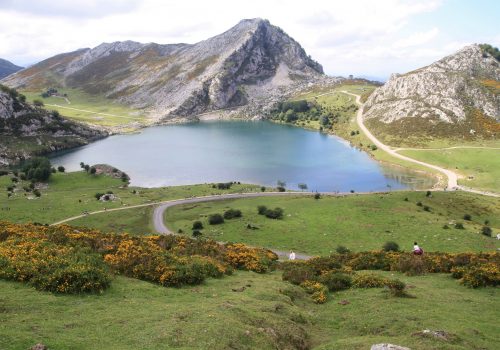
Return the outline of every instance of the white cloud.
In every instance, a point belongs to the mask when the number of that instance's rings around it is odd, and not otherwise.
[[[399,40],[395,42],[394,47],[399,48],[404,48],[418,46],[422,45],[427,43],[436,37],[439,33],[439,29],[435,27],[425,32],[419,32],[411,35],[405,38]]]

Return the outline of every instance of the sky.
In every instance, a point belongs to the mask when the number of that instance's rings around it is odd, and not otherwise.
[[[280,27],[303,46],[307,53],[324,66],[325,73],[335,76],[351,75],[382,80],[386,80],[391,73],[403,73],[429,64],[469,44],[486,42],[498,47],[500,43],[500,0],[341,0],[253,0],[249,1],[221,0],[204,1],[200,0],[145,0],[141,1],[127,0],[0,0],[0,57],[19,65],[26,66],[57,54],[85,47],[94,47],[103,42],[130,40],[163,44],[183,42],[194,43],[223,32],[245,18],[263,18]]]

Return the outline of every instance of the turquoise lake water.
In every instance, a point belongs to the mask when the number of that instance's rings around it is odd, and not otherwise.
[[[238,121],[217,121],[177,125],[159,126],[147,128],[136,134],[115,135],[83,147],[57,154],[51,158],[52,164],[65,166],[68,171],[78,170],[80,161],[89,164],[107,163],[124,171],[131,177],[131,185],[146,187],[236,181],[272,186],[279,180],[285,181],[288,189],[296,189],[298,183],[305,183],[310,191],[375,191],[411,188],[428,188],[432,182],[430,178],[395,167],[384,166],[370,158],[368,154],[352,147],[346,142],[336,137],[295,127],[263,121],[254,122]]]

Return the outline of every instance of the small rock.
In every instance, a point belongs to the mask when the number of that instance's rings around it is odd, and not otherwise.
[[[426,329],[420,332],[413,333],[412,336],[432,337],[438,339],[446,341],[450,340],[453,336],[453,335],[445,331],[439,330],[432,330]]]
[[[375,344],[371,346],[370,350],[412,350],[409,348],[397,345],[387,343],[383,343],[381,344]]]
[[[31,350],[48,350],[47,346],[44,345],[40,343],[37,344],[32,347],[31,346]]]

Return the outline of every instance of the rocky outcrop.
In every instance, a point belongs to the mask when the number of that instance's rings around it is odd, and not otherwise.
[[[10,75],[22,69],[24,68],[14,64],[9,61],[0,58],[0,79],[1,79]]]
[[[0,85],[0,165],[7,165],[36,155],[83,145],[91,141],[107,136],[105,132],[65,119],[56,112],[50,112],[40,107],[32,106],[25,102],[25,98],[16,91]]]
[[[136,108],[144,109],[159,120],[180,117],[188,117],[207,112],[245,106],[255,106],[265,104],[270,95],[282,94],[299,86],[324,79],[323,70],[320,64],[311,59],[300,45],[279,28],[262,19],[250,19],[242,21],[224,33],[195,44],[160,45],[155,43],[145,44],[129,41],[102,44],[92,49],[85,49],[53,57],[7,78],[4,82],[8,86],[24,89],[42,89],[53,86],[81,88],[90,93],[103,95]]]
[[[364,112],[365,119],[369,122],[373,120],[386,124],[399,123],[411,127],[411,121],[417,129],[426,124],[433,125],[434,129],[438,129],[437,125],[445,126],[453,134],[454,129],[458,132],[473,133],[494,134],[500,131],[495,125],[500,121],[500,64],[493,56],[483,50],[480,45],[470,45],[452,55],[446,57],[426,67],[404,74],[394,74],[386,84],[375,91],[366,102]],[[454,128],[458,124],[470,125],[470,128]]]

